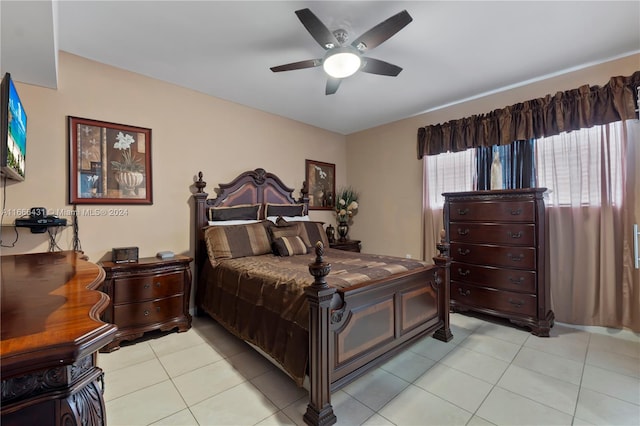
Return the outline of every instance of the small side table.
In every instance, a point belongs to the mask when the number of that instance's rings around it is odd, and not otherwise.
[[[361,240],[351,240],[341,241],[337,240],[330,244],[330,248],[333,248],[345,251],[357,252],[361,252]]]
[[[108,261],[99,263],[107,274],[101,290],[111,298],[109,306],[102,316],[103,320],[117,325],[118,329],[114,341],[102,348],[100,352],[110,352],[120,348],[120,341],[133,340],[140,337],[146,332],[154,330],[166,331],[177,327],[180,332],[187,331],[191,326],[192,317],[189,312],[191,277],[190,263],[193,259],[189,257],[177,255],[169,259],[160,259],[155,257],[141,258],[135,263],[116,263]]]

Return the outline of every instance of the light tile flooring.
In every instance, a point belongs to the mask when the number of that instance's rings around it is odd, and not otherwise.
[[[417,342],[395,358],[332,395],[332,401],[339,425],[640,425],[640,335],[603,329],[595,331],[555,324],[550,338],[539,338],[508,324],[461,314],[452,314],[451,321],[454,339],[447,344],[428,337]],[[187,332],[157,335],[109,354],[99,354],[98,365],[105,370],[105,397],[108,425],[301,425],[307,402],[307,392],[249,346],[235,338],[210,318],[194,318],[193,328]]]

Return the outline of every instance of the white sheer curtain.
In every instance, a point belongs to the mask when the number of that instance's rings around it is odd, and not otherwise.
[[[536,140],[537,186],[549,188],[546,201],[549,227],[549,271],[553,311],[557,321],[576,324],[631,328],[640,332],[640,294],[636,277],[634,282],[632,270],[628,267],[631,263],[631,223],[638,184],[629,172],[635,169],[634,156],[629,157],[628,128],[623,122],[617,122]]]
[[[430,262],[437,254],[436,243],[440,241],[440,232],[443,228],[443,214],[444,198],[441,193],[450,192],[472,191],[475,187],[475,148],[455,153],[446,153],[433,156],[423,156],[424,189],[423,202],[424,226],[424,244],[423,251],[425,260]]]

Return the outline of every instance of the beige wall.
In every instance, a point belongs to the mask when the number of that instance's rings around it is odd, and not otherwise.
[[[585,84],[594,85],[603,85],[613,76],[628,76],[640,69],[640,54],[624,58],[523,86],[389,124],[348,135],[347,140],[347,167],[350,185],[361,192],[359,213],[355,216],[350,236],[362,240],[362,251],[400,256],[409,255],[422,258],[422,161],[417,160],[417,131],[419,127],[444,122],[490,111],[520,102],[565,90],[573,89]]]
[[[13,241],[15,228],[5,225],[13,224],[15,212],[39,205],[55,212],[69,210],[67,191],[68,143],[65,117],[72,116],[152,128],[153,206],[123,206],[129,214],[122,217],[79,217],[79,232],[83,250],[95,262],[110,252],[112,247],[139,246],[141,256],[152,256],[160,250],[171,250],[177,253],[189,253],[192,247],[191,232],[190,186],[198,171],[202,171],[210,194],[218,183],[227,182],[243,171],[261,167],[280,176],[287,185],[294,187],[296,197],[304,179],[304,162],[306,158],[336,164],[337,186],[346,184],[346,149],[344,136],[142,76],[61,52],[59,59],[59,82],[57,90],[16,83],[28,117],[27,168],[25,182],[7,181],[5,213],[2,230],[3,246]],[[2,254],[39,252],[48,250],[47,234],[31,234],[27,228],[18,228],[19,240],[14,248],[2,248]],[[72,249],[72,228],[67,226],[57,240],[63,249]],[[311,212],[315,220],[334,221],[331,212]],[[96,206],[77,206],[81,210]]]

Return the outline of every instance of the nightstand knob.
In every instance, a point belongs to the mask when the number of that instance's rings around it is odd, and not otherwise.
[[[148,283],[147,282],[144,286],[145,290],[146,289],[150,288],[150,284]]]
[[[156,282],[155,285],[155,286],[159,288],[161,285],[161,283],[160,282]]]
[[[148,316],[149,315],[149,311],[147,310],[144,311],[144,316]]]

